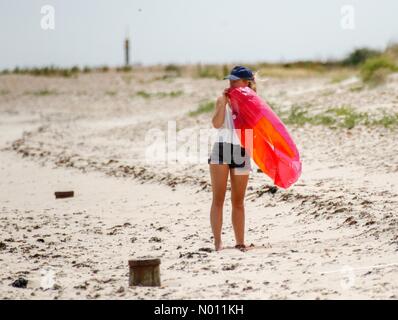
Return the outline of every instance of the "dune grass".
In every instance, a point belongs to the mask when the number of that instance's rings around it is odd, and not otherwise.
[[[393,72],[397,72],[398,68],[392,60],[386,56],[380,56],[378,57],[370,58],[364,62],[360,69],[360,72],[363,82],[373,86],[378,85],[384,83],[388,75]]]
[[[48,96],[57,95],[60,93],[55,90],[47,89],[43,89],[41,90],[29,92],[26,92],[26,94],[28,94],[36,96]]]
[[[229,74],[230,71],[234,65],[222,64],[199,64],[201,63],[197,64],[195,70],[193,70],[193,74],[194,78],[211,78],[219,80],[222,80],[225,76]]]
[[[167,97],[178,97],[182,95],[183,93],[183,91],[181,90],[176,90],[178,91],[164,92],[158,92],[153,94],[153,96],[160,98]]]
[[[223,73],[220,67],[218,66],[207,65],[203,65],[199,64],[197,67],[197,77],[202,78],[209,78],[222,79]]]
[[[380,51],[364,47],[363,48],[359,48],[355,49],[344,59],[343,58],[342,64],[348,66],[358,66],[362,64],[369,59],[372,58],[376,57],[382,54],[382,52]]]
[[[389,113],[384,110],[382,117],[378,117],[367,112],[360,112],[349,106],[341,106],[329,108],[322,112],[313,114],[309,111],[310,105],[300,106],[295,105],[286,111],[282,111],[275,103],[268,103],[274,111],[286,125],[303,126],[307,124],[317,126],[325,126],[331,128],[340,128],[351,129],[359,125],[371,127],[380,126],[387,128],[398,128],[398,113]],[[210,101],[201,102],[196,110],[189,112],[189,116],[197,116],[201,114],[208,113],[214,110],[214,101],[208,100]]]
[[[174,91],[168,92],[157,92],[153,93],[142,90],[138,91],[137,91],[135,95],[146,99],[153,98],[164,98],[169,97],[173,98],[181,96],[184,92],[181,90]]]
[[[386,128],[391,128],[398,127],[398,113],[393,114],[389,114],[385,112],[384,112],[382,117],[378,119],[376,119],[372,121],[372,125],[381,126],[385,127]]]
[[[150,98],[151,96],[151,94],[145,91],[139,90],[141,91],[137,91],[136,94],[138,96],[144,98]]]
[[[382,126],[386,128],[393,128],[398,127],[398,113],[388,113],[384,111],[382,117],[380,118],[373,116],[366,112],[361,112],[355,111],[351,106],[343,106],[330,108],[321,113],[315,114],[310,114],[306,108],[301,108],[297,106],[293,106],[288,112],[280,112],[279,114],[282,120],[288,125],[293,125],[302,126],[306,124],[315,125],[321,125],[333,128],[342,128],[351,129],[359,125],[370,126]]]
[[[101,72],[105,73],[111,70],[108,66],[90,67],[86,66],[82,68],[75,66],[68,68],[57,67],[52,65],[50,66],[27,68],[16,67],[11,70],[6,69],[1,71],[0,74],[5,75],[9,74],[26,75],[40,76],[51,77],[62,77],[66,78],[77,77],[81,73],[85,74],[93,72]],[[132,66],[122,66],[120,67],[116,67],[114,71],[121,72],[132,72]]]
[[[79,67],[75,66],[71,68],[61,68],[53,66],[47,66],[49,67],[35,68],[21,68],[17,67],[15,68],[11,71],[9,73],[25,75],[41,76],[54,77],[54,76],[61,77],[65,77],[67,78],[77,76],[77,74],[81,71]]]
[[[207,101],[200,103],[197,109],[188,113],[191,116],[197,116],[201,114],[208,113],[214,110],[215,104],[215,102],[211,100],[210,100],[208,101]]]
[[[105,94],[109,96],[116,96],[117,95],[117,91],[109,90],[110,91],[106,91]]]
[[[348,89],[351,92],[359,92],[363,90],[364,88],[365,90],[365,86],[361,83],[360,84],[356,84],[352,86]]]
[[[169,64],[165,66],[164,70],[166,74],[165,75],[166,78],[173,77],[179,77],[182,75],[182,71],[183,67],[180,66],[175,64]]]
[[[120,66],[122,67],[117,67],[116,70],[118,72],[130,72],[132,71],[132,67],[130,66]]]

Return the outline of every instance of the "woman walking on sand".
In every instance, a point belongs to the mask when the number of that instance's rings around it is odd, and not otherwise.
[[[236,241],[235,248],[242,250],[246,248],[244,239],[245,219],[244,199],[249,177],[249,174],[252,170],[251,161],[248,152],[240,145],[240,141],[234,129],[232,110],[226,93],[227,87],[221,96],[217,98],[215,109],[212,119],[212,126],[218,129],[217,139],[212,148],[211,154],[208,160],[210,171],[212,190],[212,201],[210,213],[210,220],[214,239],[215,251],[222,250],[222,243],[221,234],[223,218],[223,208],[227,186],[228,177],[230,174],[232,214],[232,222]],[[254,75],[250,69],[242,66],[235,66],[229,75],[223,79],[229,79],[230,87],[249,87],[256,91]]]

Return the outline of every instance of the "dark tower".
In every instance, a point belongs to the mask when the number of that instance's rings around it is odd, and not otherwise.
[[[129,66],[129,39],[127,38],[126,37],[124,45],[125,51],[125,66]]]

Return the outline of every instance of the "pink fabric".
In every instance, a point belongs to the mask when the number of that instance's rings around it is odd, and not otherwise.
[[[267,104],[253,90],[248,87],[239,87],[237,88],[230,88],[227,92],[232,110],[235,129],[239,131],[238,136],[241,141],[241,145],[246,148],[257,165],[274,181],[275,185],[286,189],[296,182],[300,175],[302,166],[297,148],[285,126],[279,118]],[[244,129],[252,129],[257,138],[254,148],[256,148],[257,159],[253,158],[253,152],[244,138]],[[243,140],[239,134],[242,133]]]

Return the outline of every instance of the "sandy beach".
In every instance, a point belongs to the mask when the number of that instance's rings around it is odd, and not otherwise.
[[[168,121],[175,121],[178,130],[195,133],[202,129],[211,129],[210,112],[191,115],[201,103],[215,100],[228,83],[217,79],[181,77],[162,79],[163,72],[138,70],[130,73],[116,72],[80,74],[77,78],[43,77],[10,74],[0,76],[0,284],[0,299],[357,299],[398,299],[398,131],[384,126],[357,125],[352,128],[305,124],[287,126],[300,152],[303,164],[302,176],[292,188],[274,193],[267,191],[273,182],[261,172],[252,171],[246,196],[246,242],[254,246],[245,253],[235,249],[231,221],[230,195],[228,191],[224,215],[223,241],[227,248],[218,252],[213,251],[209,218],[211,199],[210,177],[206,160],[194,163],[146,163],[145,157],[148,129],[167,130]],[[311,114],[319,114],[330,108],[348,106],[377,118],[382,111],[396,112],[398,105],[398,74],[391,74],[386,83],[375,88],[358,88],[359,80],[354,74],[341,81],[333,81],[331,74],[320,74],[315,76],[273,77],[258,83],[259,94],[279,113],[288,112],[294,106],[306,106]],[[128,287],[128,260],[144,256],[160,258],[161,288]],[[55,199],[54,191],[74,190],[73,198]],[[28,281],[26,288],[17,288],[10,285],[21,276]]]

